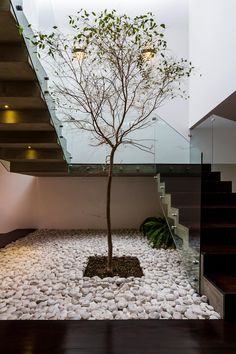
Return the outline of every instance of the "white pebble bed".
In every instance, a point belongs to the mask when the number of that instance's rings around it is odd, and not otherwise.
[[[217,319],[221,317],[207,302],[207,298],[196,293],[187,280],[186,274],[182,267],[178,252],[173,250],[152,249],[147,242],[139,233],[121,232],[113,235],[114,251],[115,256],[129,255],[138,257],[144,274],[142,278],[127,278],[111,277],[102,279],[98,277],[89,278],[82,275],[87,263],[88,257],[95,255],[106,255],[106,234],[99,232],[44,230],[40,230],[0,250],[0,320],[45,320],[77,320],[84,319],[92,320],[115,319]]]

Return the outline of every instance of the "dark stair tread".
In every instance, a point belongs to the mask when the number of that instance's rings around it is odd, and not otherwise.
[[[199,228],[200,222],[201,221],[198,222],[190,220],[186,220],[185,222],[187,222],[185,223],[189,225],[183,225],[186,226],[189,228],[196,229],[194,228]]]
[[[207,180],[203,180],[202,185],[202,192],[207,194],[210,193],[232,193],[232,181],[223,181]]]
[[[220,181],[214,180],[203,180],[203,183],[209,184],[207,183],[212,184],[216,184],[217,185],[223,183],[223,184],[228,183],[226,184],[231,183],[233,182],[228,180],[226,181],[218,180]]]
[[[236,230],[236,223],[234,222],[222,222],[220,219],[219,222],[216,222],[212,223],[213,222],[207,223],[203,223],[202,226],[203,229],[222,228],[220,229],[235,228]]]
[[[211,169],[211,164],[202,164],[201,168],[202,166],[202,171],[205,172],[212,172]]]
[[[202,208],[205,209],[236,209],[236,205],[224,204],[220,204],[222,205],[203,205]],[[200,205],[196,205],[190,204],[192,205],[182,205],[178,204],[178,206],[175,206],[179,209],[200,209]]]
[[[216,273],[218,274],[210,273],[212,274],[208,274],[204,275],[209,281],[216,285],[217,288],[223,292],[229,294],[235,294],[236,296],[236,273],[228,274],[230,273]]]
[[[206,209],[228,209],[228,208],[232,209],[236,209],[236,205],[225,204],[215,205],[206,205],[206,204],[201,208]]]
[[[207,171],[203,171],[202,174],[202,178],[204,181],[207,180],[211,180],[220,181],[221,175],[221,173],[219,172],[214,171],[214,172]]]
[[[206,191],[202,191],[204,192],[202,194],[206,196],[209,195],[219,195],[223,194],[226,195],[226,194],[230,195],[233,194],[229,191],[221,191],[210,190]]]
[[[200,232],[200,222],[198,223],[191,220],[185,220],[181,222],[180,220],[180,224],[186,227],[191,231],[196,231]]]
[[[236,245],[232,244],[211,244],[203,244],[201,250],[202,253],[207,254],[222,254],[220,255],[227,254],[235,254],[236,256]]]
[[[218,191],[213,191],[207,190],[209,191],[203,191],[202,193],[204,196],[205,197],[210,194],[211,196],[215,194],[219,197],[219,195],[222,195],[222,197],[227,197],[233,195],[235,197],[236,197],[236,193],[231,192],[227,191],[222,191],[216,192]],[[187,191],[169,191],[165,192],[168,193],[176,195],[189,195],[198,196],[199,194],[199,192]]]

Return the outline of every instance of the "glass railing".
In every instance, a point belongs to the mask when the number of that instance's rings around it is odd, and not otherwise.
[[[62,137],[62,123],[58,118],[56,114],[56,110],[54,101],[50,95],[48,89],[48,82],[49,78],[46,72],[41,64],[34,46],[30,43],[32,42],[34,33],[30,26],[28,21],[24,13],[23,8],[23,0],[11,0],[10,3],[11,7],[11,11],[15,19],[17,24],[24,29],[23,34],[23,38],[28,52],[28,56],[29,62],[36,74],[41,92],[41,96],[45,101],[49,110],[51,118],[51,123],[54,127],[56,131],[58,138],[58,142],[61,146],[66,160],[70,162],[70,156],[67,150],[66,144],[66,140]]]
[[[190,164],[190,142],[172,127],[163,119],[156,115],[151,115],[148,128],[136,131],[135,136],[130,136],[130,140],[134,139],[136,143],[139,142],[144,146],[146,151],[142,151],[131,144],[125,145],[119,147],[115,157],[115,161],[114,174],[142,174],[140,173],[154,174],[158,171],[157,166],[165,164]],[[94,147],[91,143],[91,138],[90,134],[84,131],[80,131],[73,122],[68,123],[63,123],[63,129],[62,133],[67,141],[67,148],[71,155],[69,166],[71,173],[82,173],[86,172],[87,174],[106,173],[106,163],[109,152],[106,146],[100,147]],[[192,160],[191,164],[201,164],[201,155],[199,150],[195,149],[194,161]]]
[[[118,149],[115,158],[115,164],[150,164],[173,163],[189,163],[190,158],[189,153],[189,141],[176,131],[165,121],[156,115],[152,115],[149,120],[149,125],[147,128],[138,130],[134,133],[129,135],[129,139],[138,143],[144,147],[146,151],[136,148],[132,143],[121,145]],[[67,145],[72,157],[70,164],[103,164],[106,160],[109,151],[106,146],[98,146],[94,147],[92,141],[92,133],[81,130],[73,122],[67,123],[66,121],[63,125],[63,135],[68,142]],[[129,117],[127,117],[127,125],[129,121]]]
[[[211,171],[217,171],[221,172],[221,181],[232,181],[232,191],[236,193],[236,182],[235,178],[236,174],[236,121],[224,118],[216,115],[212,115],[204,121],[191,129],[191,151],[190,155],[192,159],[194,155],[193,149],[195,152],[200,146],[203,153],[203,164],[211,164]]]
[[[193,159],[194,151],[200,147],[204,157],[203,159],[203,163],[214,164],[236,164],[236,157],[235,153],[236,149],[236,121],[227,119],[214,115],[213,115],[201,123],[191,130],[191,156]]]

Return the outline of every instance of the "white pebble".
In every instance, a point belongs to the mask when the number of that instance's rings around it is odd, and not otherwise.
[[[103,278],[96,276],[91,278],[82,276],[90,256],[107,254],[106,236],[105,232],[49,230],[39,230],[34,233],[11,244],[0,250],[0,320],[26,319],[39,320],[50,319],[54,320],[107,319],[167,319],[195,318],[214,319],[221,317],[207,302],[206,296],[199,296],[191,286],[181,263],[178,252],[173,250],[153,249],[149,246],[147,240],[137,232],[117,233],[113,236],[114,256],[132,255],[137,257],[143,270],[144,276],[140,278],[122,278],[118,276]]]

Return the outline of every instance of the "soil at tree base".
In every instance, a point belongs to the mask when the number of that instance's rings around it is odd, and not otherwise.
[[[129,256],[117,257],[113,257],[112,260],[113,271],[112,276],[107,270],[107,257],[103,256],[93,256],[89,258],[88,263],[84,273],[84,277],[90,277],[97,276],[101,278],[109,277],[114,276],[118,276],[123,278],[132,277],[130,276],[137,277],[141,277],[144,275],[139,262],[138,258]]]

